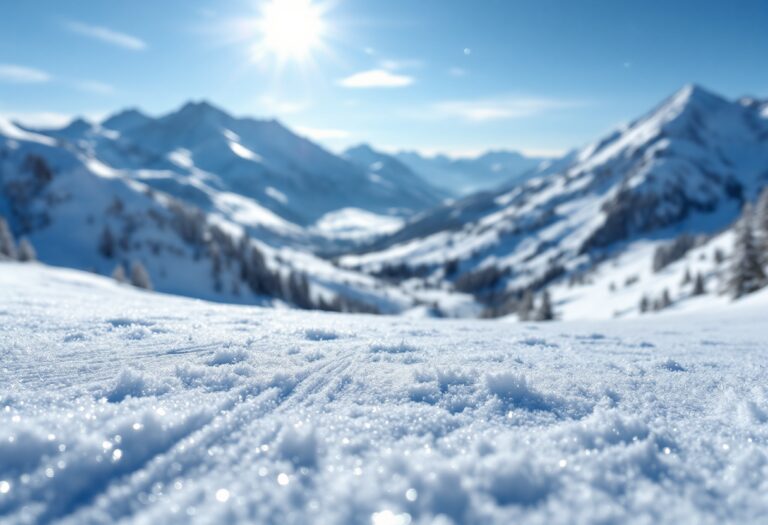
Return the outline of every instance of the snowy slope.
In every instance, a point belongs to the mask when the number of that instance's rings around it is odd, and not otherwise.
[[[632,321],[526,324],[480,321],[433,321],[294,312],[213,304],[138,291],[86,273],[0,262],[0,323],[4,329],[0,344],[0,520],[4,523],[241,523],[322,524],[579,523],[759,524],[768,513],[768,404],[765,315],[768,295],[761,293],[728,310],[715,313],[661,315]]]
[[[497,150],[487,152],[476,157],[464,158],[453,158],[443,155],[428,157],[412,151],[402,151],[393,156],[432,184],[447,191],[456,196],[462,196],[481,191],[492,190],[503,184],[524,182],[528,177],[527,173],[548,159],[536,157],[529,157],[514,151]]]
[[[533,178],[523,185],[509,186],[492,193],[475,195],[414,218],[402,230],[372,245],[365,254],[344,257],[344,265],[377,274],[410,277],[417,275],[446,280],[493,303],[526,287],[540,288],[564,275],[587,271],[636,242],[670,240],[684,232],[691,234],[714,234],[728,227],[738,215],[744,201],[753,201],[762,185],[768,183],[768,119],[759,105],[728,101],[697,86],[686,86],[645,116],[590,145],[555,162],[544,164]]]
[[[725,288],[731,265],[730,256],[733,245],[733,230],[729,229],[722,233],[698,243],[680,259],[658,271],[653,270],[654,253],[667,242],[654,240],[639,241],[627,247],[614,257],[596,265],[575,284],[566,279],[552,285],[550,290],[563,319],[596,319],[629,318],[641,315],[640,306],[643,297],[653,300],[661,297],[666,289],[673,304],[665,312],[691,312],[726,309],[736,304]],[[705,293],[701,295],[694,295],[694,277],[701,274]],[[717,252],[726,254],[721,262],[717,260]]]
[[[357,308],[394,313],[411,306],[413,302],[407,295],[370,277],[339,269],[309,253],[286,246],[273,247],[264,242],[264,229],[250,227],[250,223],[240,215],[255,211],[253,201],[220,191],[216,196],[238,213],[226,214],[218,206],[218,213],[202,213],[193,199],[173,199],[168,193],[154,189],[145,176],[132,177],[99,161],[79,148],[62,145],[61,139],[28,132],[6,121],[0,121],[0,216],[7,218],[15,235],[28,237],[36,248],[40,259],[46,263],[89,270],[108,275],[119,265],[127,267],[139,261],[147,268],[157,290],[218,301],[259,304],[276,299],[306,307],[317,307],[338,297],[354,302]],[[307,279],[310,296],[307,301],[297,301],[288,290],[290,277]],[[273,232],[285,222],[271,214],[260,217],[263,225],[271,216]]]
[[[404,223],[403,218],[376,214],[357,208],[346,208],[325,214],[313,226],[313,230],[331,239],[364,242],[392,233],[400,229]]]

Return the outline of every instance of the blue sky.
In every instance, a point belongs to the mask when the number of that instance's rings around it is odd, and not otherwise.
[[[364,141],[388,149],[402,148],[465,154],[502,146],[532,152],[559,152],[582,144],[637,116],[686,83],[696,82],[731,98],[746,94],[768,97],[768,4],[765,0],[701,1],[517,0],[308,0],[322,23],[322,33],[299,58],[260,48],[264,35],[259,24],[269,0],[133,0],[27,0],[6,3],[0,22],[0,113],[31,122],[53,122],[78,113],[95,118],[131,105],[153,114],[166,113],[190,99],[207,99],[240,116],[275,117],[335,150]]]

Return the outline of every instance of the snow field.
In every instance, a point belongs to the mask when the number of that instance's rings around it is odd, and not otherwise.
[[[358,523],[362,524],[533,523],[761,523],[768,512],[768,401],[765,314],[768,296],[759,294],[721,313],[676,314],[624,321],[523,324],[483,321],[448,321],[340,315],[219,305],[138,291],[86,273],[3,262],[0,266],[0,357],[0,523]]]

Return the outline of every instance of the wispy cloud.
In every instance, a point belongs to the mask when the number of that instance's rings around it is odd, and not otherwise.
[[[414,81],[413,77],[405,75],[394,73],[385,69],[374,69],[360,72],[342,79],[338,83],[342,86],[348,88],[392,88],[405,87],[411,85]]]
[[[45,71],[34,68],[12,64],[0,64],[0,82],[23,84],[35,84],[54,83],[59,86],[63,86],[89,93],[106,95],[114,93],[114,87],[106,83],[88,80],[79,80],[63,78],[59,77],[55,78]]]
[[[96,81],[89,81],[77,81],[72,84],[75,89],[89,93],[101,95],[110,95],[114,93],[115,89],[112,85]]]
[[[570,101],[547,98],[531,97],[508,96],[499,98],[475,100],[459,100],[442,102],[432,105],[432,116],[457,118],[472,122],[484,122],[498,120],[508,120],[534,116],[548,111],[578,106],[582,104]]]
[[[72,115],[54,112],[30,112],[4,111],[0,110],[0,115],[8,119],[33,128],[51,129],[63,127],[73,119]]]
[[[448,71],[448,75],[455,77],[461,77],[466,76],[467,72],[465,69],[458,67],[450,67]]]
[[[298,126],[294,129],[300,134],[314,140],[339,140],[348,138],[351,136],[350,132],[341,129],[321,128],[315,128],[303,126]]]
[[[75,33],[126,49],[137,51],[145,50],[148,47],[145,41],[137,37],[108,28],[100,26],[91,25],[76,21],[70,21],[65,24],[66,28]]]
[[[11,64],[0,64],[0,81],[16,83],[45,83],[50,81],[52,77],[44,71],[38,69]]]

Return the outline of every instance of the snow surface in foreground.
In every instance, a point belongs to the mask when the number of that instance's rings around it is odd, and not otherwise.
[[[284,311],[220,305],[141,292],[77,271],[1,263],[0,274],[0,522],[113,523],[365,523],[762,523],[768,513],[768,329],[765,322],[768,295],[758,296],[719,314],[653,316],[635,321],[523,324],[483,321],[436,321]]]

